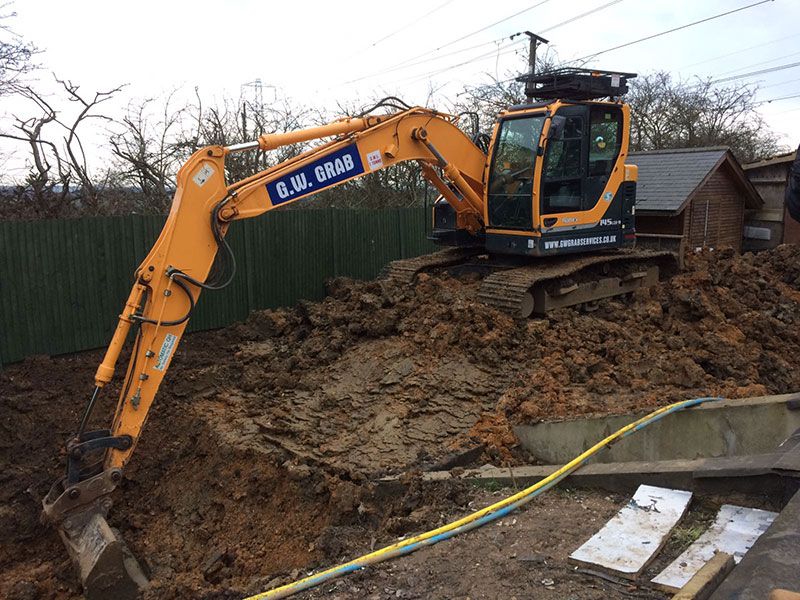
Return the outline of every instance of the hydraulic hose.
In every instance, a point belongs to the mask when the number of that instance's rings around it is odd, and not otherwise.
[[[678,402],[661,408],[611,434],[547,477],[525,489],[494,504],[448,524],[367,554],[348,562],[302,579],[250,597],[245,600],[271,600],[288,597],[341,576],[396,557],[408,554],[423,547],[432,545],[438,542],[479,527],[505,516],[554,486],[580,467],[599,451],[636,432],[672,413],[708,402],[722,400],[717,397],[704,397]]]

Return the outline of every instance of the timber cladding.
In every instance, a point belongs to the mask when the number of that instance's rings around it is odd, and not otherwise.
[[[731,247],[741,252],[745,202],[741,192],[732,178],[727,165],[723,164],[711,176],[694,195],[685,212],[685,233],[689,248],[714,248]]]
[[[62,354],[106,346],[110,338],[118,315],[131,289],[133,272],[149,250],[163,226],[164,217],[132,215],[58,220],[0,222],[0,366],[36,354]],[[390,260],[418,256],[436,249],[426,238],[430,211],[420,207],[381,209],[324,209],[275,211],[264,217],[233,223],[228,238],[237,258],[238,272],[230,286],[219,292],[203,292],[188,331],[218,328],[245,319],[252,310],[294,305],[300,299],[316,300],[324,297],[326,279],[340,276],[373,279]]]

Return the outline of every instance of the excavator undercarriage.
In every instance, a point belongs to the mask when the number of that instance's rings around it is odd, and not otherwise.
[[[679,268],[679,259],[674,253],[666,251],[628,249],[589,255],[569,255],[564,257],[522,261],[484,254],[480,248],[450,248],[426,256],[393,261],[382,273],[383,278],[397,285],[410,285],[419,273],[445,271],[455,275],[467,272],[479,273],[482,277],[478,295],[479,300],[518,318],[542,316],[555,309],[577,306],[590,310],[602,299],[630,294],[639,289],[653,286],[661,279],[668,277]]]

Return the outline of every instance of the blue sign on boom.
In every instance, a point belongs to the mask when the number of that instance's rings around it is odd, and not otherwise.
[[[273,205],[278,205],[302,197],[329,187],[364,172],[364,168],[356,144],[351,145],[325,156],[284,175],[266,185],[268,194]]]

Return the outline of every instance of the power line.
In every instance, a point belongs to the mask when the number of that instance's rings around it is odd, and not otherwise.
[[[543,33],[551,31],[563,26],[567,25],[598,12],[623,1],[624,0],[612,0],[612,1],[590,10],[572,17],[566,20],[546,28],[539,33]],[[429,57],[423,60],[407,65],[408,67],[436,60],[472,49],[500,42],[506,39],[505,37],[473,46],[435,57]],[[399,65],[405,65],[411,60],[420,56],[426,56],[430,53],[426,53],[397,64]],[[437,51],[442,48],[456,42],[451,42],[433,51]],[[397,69],[383,70],[383,73],[392,71]],[[521,13],[516,13],[513,17]]]
[[[560,27],[571,23],[621,2],[624,0],[613,0],[601,6],[600,6],[575,16],[552,26],[539,31],[539,33],[545,33]]]
[[[445,7],[453,2],[455,0],[447,0],[441,4],[414,20],[385,36],[370,44],[367,48],[372,48],[392,37],[404,31],[423,20],[429,16]]]
[[[714,80],[710,81],[711,84],[722,83],[736,80],[767,73],[770,73],[800,66],[800,62],[796,62],[751,72]]]
[[[751,64],[741,67],[719,73],[716,75],[726,75],[759,66],[794,56],[800,54],[800,51],[795,52],[770,59]]]
[[[610,48],[576,59],[569,61],[563,64],[571,64],[591,59],[611,51],[630,46],[659,37],[703,23],[766,3],[775,0],[761,0],[761,1],[729,11],[717,14],[700,20],[667,30]],[[709,83],[714,83],[731,80],[742,77],[758,74],[762,72],[755,72],[753,73],[711,82]],[[506,83],[515,80],[516,76],[502,81],[499,83]],[[770,72],[773,70],[781,70],[777,69],[766,70],[763,72]],[[790,68],[786,66],[782,68]]]
[[[431,57],[406,65],[384,70],[381,74],[403,69],[433,61],[469,50],[500,42],[508,38],[504,38],[480,44],[435,57]],[[410,79],[414,82],[439,73],[491,56],[495,56],[497,49],[489,53],[480,55],[467,61],[455,64],[444,68],[440,68],[422,75],[416,75],[393,82],[391,84],[401,83]],[[544,29],[541,33],[547,32],[569,24],[591,15],[623,1],[624,0],[613,0],[602,5]],[[508,52],[501,52],[498,56],[508,54]],[[517,43],[525,42],[524,39]]]
[[[680,67],[679,70],[686,69],[718,60],[746,52],[755,49],[759,48],[792,38],[800,36],[800,33],[768,41],[767,42],[744,48],[708,59]]]
[[[435,57],[431,57],[408,64],[401,65],[382,70],[381,72],[359,78],[345,83],[350,83],[397,71],[402,70],[451,56],[489,45],[495,45],[507,39],[506,37],[505,37],[472,46]]]
[[[659,37],[700,24],[726,16],[773,1],[775,0],[760,0],[760,1],[735,9],[721,13],[696,21],[689,23],[654,34],[628,42],[570,61],[570,63],[579,62],[595,58],[600,55],[646,41]]]
[[[770,99],[758,102],[758,105],[768,104],[773,102],[785,100],[789,99],[800,98],[800,93],[797,94],[789,95],[781,97],[775,98]]]
[[[760,86],[760,90],[776,87],[800,81],[800,78],[796,79],[785,80],[780,82],[774,83],[772,83],[768,85]]]
[[[380,71],[350,80],[343,83],[348,84],[355,83],[390,71],[397,70],[396,67],[400,67],[420,58],[429,57],[430,54],[469,38],[488,29],[532,10],[552,0],[540,0],[540,1],[526,8],[486,26],[448,42],[438,47],[405,60]]]
[[[459,63],[436,69],[421,75],[418,74],[393,82],[389,85],[401,83],[415,83],[435,75],[465,66],[465,65],[496,57],[503,56],[517,51],[520,46],[527,43],[527,39],[522,39],[505,46],[499,47],[491,52],[485,53]]]
[[[437,48],[436,51],[464,40],[504,22],[530,11],[550,1],[551,0],[541,0],[541,1],[529,7],[519,11],[509,16],[499,20],[493,23],[445,44]]]

